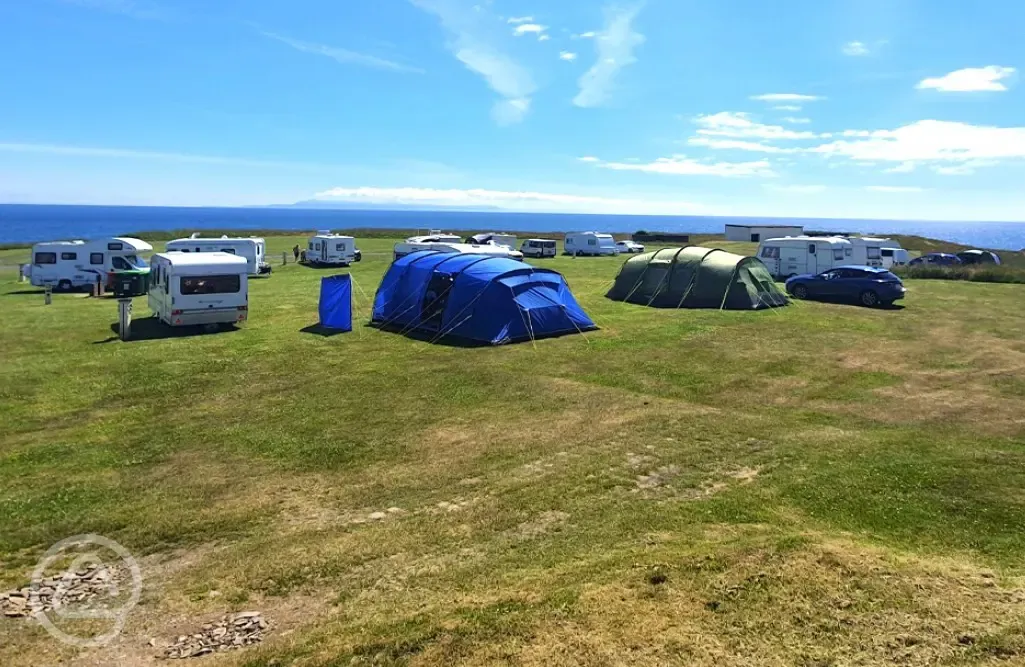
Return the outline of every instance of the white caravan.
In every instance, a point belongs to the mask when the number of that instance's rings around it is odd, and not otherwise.
[[[523,253],[503,245],[485,244],[468,244],[459,242],[457,237],[455,242],[441,241],[446,236],[430,236],[426,237],[411,237],[405,241],[394,245],[393,254],[395,260],[414,252],[424,250],[433,250],[445,252],[453,252],[473,254],[479,254],[520,260],[524,257]]]
[[[886,238],[862,237],[847,237],[853,247],[852,264],[884,268],[888,269],[896,265],[908,264],[909,259],[908,250],[903,249],[898,241]]]
[[[148,297],[149,308],[159,320],[170,326],[211,325],[229,325],[246,321],[248,314],[248,264],[246,259],[232,254],[220,252],[186,253],[182,252],[157,253],[152,257]]]
[[[526,239],[521,245],[520,250],[525,257],[533,257],[538,258],[555,257],[557,254],[557,244],[555,240],[543,239]]]
[[[566,254],[579,256],[586,255],[596,256],[603,255],[615,255],[619,254],[614,237],[610,234],[597,233],[593,232],[576,232],[567,234],[564,241],[564,250]]]
[[[816,274],[836,267],[857,264],[853,257],[853,246],[849,239],[838,237],[797,236],[762,240],[759,246],[757,256],[765,265],[774,278],[781,279],[804,273]]]
[[[148,265],[139,257],[139,253],[153,251],[152,245],[138,239],[123,236],[91,241],[75,241],[40,243],[33,246],[29,275],[31,284],[40,287],[49,285],[63,291],[93,286],[99,276],[103,276],[104,283],[110,271],[148,271]]]
[[[168,241],[165,247],[167,252],[223,252],[236,255],[247,259],[249,275],[258,275],[272,272],[271,266],[265,260],[265,239],[256,237],[244,238],[231,238],[224,236],[217,238],[202,238],[197,234],[193,234],[190,238]]]
[[[357,251],[354,237],[335,234],[323,229],[309,239],[306,254],[306,260],[309,264],[328,266],[349,266],[352,262],[357,261]]]

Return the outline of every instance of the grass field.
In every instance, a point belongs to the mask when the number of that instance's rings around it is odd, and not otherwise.
[[[0,619],[0,665],[156,665],[159,646],[226,611],[261,610],[274,627],[263,645],[195,661],[215,666],[468,665],[981,665],[1025,662],[1025,285],[909,279],[905,309],[882,310],[809,302],[764,312],[666,311],[605,300],[621,260],[560,258],[537,263],[562,271],[599,332],[481,350],[430,344],[365,327],[330,338],[301,332],[315,321],[320,271],[290,264],[251,284],[249,323],[232,333],[116,340],[116,301],[61,294],[48,307],[9,270],[0,274],[0,591],[26,584],[42,552],[62,538],[91,531],[119,541],[140,559],[145,582],[142,600],[119,639],[107,648],[78,650],[58,643],[32,621]],[[366,322],[374,291],[389,262],[392,239],[362,240],[365,260],[353,267],[358,322]],[[268,238],[272,255],[302,242],[297,236]],[[28,253],[4,249],[0,262],[9,266]],[[137,319],[148,312],[142,297],[135,302],[136,327],[153,332]],[[751,253],[753,244],[720,243],[727,249]]]

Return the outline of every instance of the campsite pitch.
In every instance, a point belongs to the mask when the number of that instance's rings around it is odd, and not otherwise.
[[[302,331],[316,324],[320,279],[335,272],[276,262],[272,277],[251,281],[249,322],[238,330],[206,335],[173,334],[145,324],[146,298],[134,301],[138,339],[116,339],[117,301],[58,293],[50,306],[9,269],[26,251],[0,250],[0,355],[0,592],[24,589],[46,550],[69,536],[93,533],[118,542],[139,562],[144,588],[118,639],[102,649],[61,644],[30,618],[0,618],[0,665],[165,665],[164,657],[217,641],[215,650],[180,663],[236,667],[368,665],[854,665],[989,665],[1025,661],[1025,531],[1025,341],[1025,285],[908,279],[904,309],[880,309],[812,302],[758,311],[650,308],[605,298],[623,259],[562,257],[532,262],[562,272],[579,304],[600,329],[566,337],[475,349],[418,340],[366,326],[375,289],[390,263],[392,239],[359,240],[364,259],[353,267],[354,331],[328,337]],[[267,237],[272,257],[300,242],[300,237]],[[702,243],[749,255],[753,244]]]

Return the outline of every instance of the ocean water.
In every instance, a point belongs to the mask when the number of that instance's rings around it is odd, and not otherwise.
[[[284,208],[223,208],[0,205],[0,243],[19,243],[35,241],[85,239],[139,232],[178,229],[265,229],[298,230],[370,228],[395,228],[415,230],[440,229],[450,231],[598,231],[628,233],[639,230],[687,233],[722,233],[726,224],[733,222],[760,222],[768,224],[802,223],[806,229],[884,234],[914,234],[986,248],[1013,250],[1025,249],[1025,223],[989,222],[944,222],[880,220],[747,218],[680,216],[579,215],[575,214],[438,211],[339,210]]]

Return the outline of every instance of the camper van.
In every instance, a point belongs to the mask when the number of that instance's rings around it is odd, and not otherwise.
[[[422,236],[420,237],[411,237],[402,242],[395,244],[393,250],[394,260],[398,259],[413,252],[424,250],[435,250],[445,252],[452,252],[478,254],[491,256],[504,257],[521,261],[524,257],[523,253],[503,245],[497,245],[489,243],[483,244],[468,244],[459,242],[457,237],[455,242],[439,240],[446,236]]]
[[[564,252],[570,255],[581,256],[588,255],[592,256],[609,255],[617,255],[619,252],[616,246],[616,242],[611,234],[607,234],[592,232],[574,232],[566,235],[564,242]]]
[[[197,234],[193,234],[190,238],[168,241],[165,247],[167,252],[224,252],[242,257],[247,260],[249,275],[257,275],[270,273],[272,269],[269,263],[265,262],[265,242],[263,238],[252,237],[248,238],[231,238],[224,236],[217,238],[202,238]]]
[[[807,273],[816,274],[835,267],[857,264],[853,257],[853,245],[849,239],[838,237],[795,236],[763,240],[759,245],[757,256],[765,265],[775,279],[784,279],[795,275]]]
[[[894,266],[907,264],[910,258],[907,250],[903,249],[898,241],[885,238],[863,237],[848,237],[853,249],[851,264],[855,264],[889,269]]]
[[[160,321],[170,326],[213,325],[230,325],[246,321],[248,314],[248,263],[245,258],[224,252],[169,252],[152,255],[148,296],[148,307]]]
[[[73,241],[41,243],[34,245],[28,274],[32,285],[40,287],[49,285],[63,292],[95,285],[98,276],[103,276],[105,283],[107,274],[113,271],[148,271],[147,263],[139,257],[139,253],[153,251],[152,245],[138,239],[123,237],[115,237],[90,241],[77,240]]]
[[[465,239],[465,243],[470,244],[488,244],[505,246],[509,248],[515,249],[518,241],[517,237],[513,235],[492,232],[490,233],[483,233],[470,236]]]
[[[557,256],[557,244],[555,240],[543,239],[526,239],[521,245],[520,250],[525,257],[544,258]]]
[[[311,264],[325,266],[348,266],[352,263],[361,259],[356,247],[354,238],[350,236],[338,235],[323,229],[309,239],[306,254],[306,261]]]

